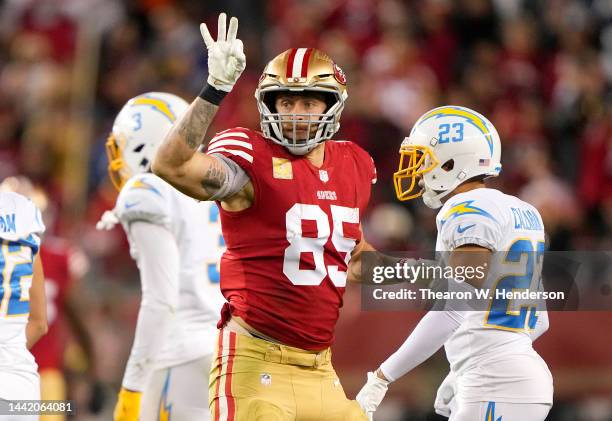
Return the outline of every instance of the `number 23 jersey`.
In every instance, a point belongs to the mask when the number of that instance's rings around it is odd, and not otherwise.
[[[465,402],[492,401],[522,403],[552,403],[553,387],[551,374],[546,364],[533,348],[531,334],[534,330],[539,317],[544,317],[545,310],[536,308],[535,303],[496,298],[495,290],[534,290],[541,277],[541,265],[545,235],[543,223],[539,212],[531,205],[517,198],[493,189],[481,188],[455,195],[444,204],[437,216],[438,237],[436,251],[451,251],[463,245],[476,245],[492,250],[487,284],[490,300],[487,311],[466,311],[463,323],[445,343],[445,351],[452,369],[458,376],[458,397]]]
[[[221,327],[232,314],[241,318],[256,330],[287,345],[310,350],[321,350],[331,345],[346,283],[346,271],[351,252],[361,238],[360,221],[370,196],[371,186],[376,180],[376,173],[372,158],[363,149],[351,142],[329,140],[325,144],[325,159],[320,169],[313,166],[307,158],[290,154],[285,148],[263,137],[261,133],[242,128],[234,128],[217,134],[210,142],[207,153],[211,155],[221,154],[237,163],[249,176],[254,188],[254,201],[250,208],[236,212],[221,211],[222,228],[227,247],[221,262],[221,290],[228,302],[222,312]]]

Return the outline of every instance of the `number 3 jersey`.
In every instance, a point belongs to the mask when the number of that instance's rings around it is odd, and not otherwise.
[[[438,231],[436,251],[451,251],[463,245],[476,245],[492,250],[487,283],[484,288],[489,290],[490,303],[482,306],[488,311],[464,311],[461,325],[445,343],[445,350],[452,369],[458,376],[458,398],[464,402],[493,401],[523,403],[539,403],[552,404],[553,387],[551,375],[546,364],[533,348],[531,334],[536,328],[538,317],[546,317],[545,310],[537,311],[534,303],[495,298],[495,290],[518,291],[529,288],[533,292],[540,281],[545,235],[543,224],[539,213],[532,205],[494,189],[480,188],[456,195],[447,201],[438,214],[436,222]]]
[[[254,188],[254,200],[250,208],[236,212],[221,211],[222,227],[227,247],[221,262],[221,290],[228,302],[222,312],[221,326],[233,315],[241,318],[250,326],[261,333],[287,345],[309,350],[321,350],[331,345],[346,283],[346,271],[351,252],[361,237],[360,220],[370,196],[371,186],[376,180],[375,168],[371,157],[362,149],[353,143],[345,141],[325,141],[325,157],[321,167],[316,169],[306,157],[290,154],[285,148],[263,137],[261,133],[242,128],[234,128],[217,134],[209,144],[207,153],[211,155],[220,154],[236,162],[249,176]]]
[[[25,354],[20,354],[33,364],[33,358],[25,348],[26,340],[26,326],[30,309],[29,302],[29,289],[32,283],[34,260],[40,245],[40,236],[45,230],[40,213],[32,201],[16,193],[8,192],[0,192],[0,238],[1,242],[0,257],[0,272],[1,278],[0,295],[0,367],[15,364],[14,353],[7,350],[12,349],[23,349]]]
[[[121,222],[130,242],[130,253],[138,263],[140,272],[163,270],[163,266],[144,268],[139,261],[139,251],[130,236],[130,223],[141,222],[162,226],[172,234],[178,248],[179,260],[178,287],[178,306],[155,364],[157,369],[176,365],[199,358],[213,352],[218,313],[224,301],[218,287],[218,263],[224,247],[218,220],[218,209],[214,203],[197,201],[177,191],[160,178],[150,173],[132,176],[121,190],[114,211]],[[144,300],[155,300],[157,291],[143,291]],[[158,334],[152,331],[151,335]]]

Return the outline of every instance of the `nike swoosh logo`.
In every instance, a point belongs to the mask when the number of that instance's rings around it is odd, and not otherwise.
[[[125,206],[125,208],[128,209],[133,207],[139,204],[139,202],[127,203],[126,201]]]
[[[469,229],[474,227],[475,225],[476,224],[472,224],[465,227],[458,226],[457,231],[458,233],[462,233]]]

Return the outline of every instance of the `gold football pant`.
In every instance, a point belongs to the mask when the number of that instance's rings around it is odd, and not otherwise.
[[[347,399],[339,380],[332,366],[330,349],[316,353],[267,341],[237,333],[224,328],[219,331],[217,345],[211,368],[209,387],[209,405],[213,421],[311,421],[336,421],[368,420],[356,401]]]
[[[58,369],[44,369],[39,372],[40,377],[41,399],[44,400],[66,400],[66,384],[64,376]],[[40,415],[40,421],[65,421],[67,416],[59,414],[61,415]]]

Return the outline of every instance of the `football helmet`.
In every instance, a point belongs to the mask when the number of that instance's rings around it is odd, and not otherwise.
[[[490,121],[476,111],[460,106],[443,106],[429,111],[420,117],[412,128],[410,135],[403,140],[400,149],[400,161],[398,170],[394,174],[394,185],[398,199],[402,201],[413,199],[422,195],[424,203],[429,207],[435,209],[442,206],[441,200],[462,183],[477,176],[494,177],[501,172],[501,143],[498,133]]]
[[[40,186],[34,185],[30,179],[24,176],[11,176],[4,179],[0,184],[0,192],[14,192],[22,195],[30,199],[39,210],[44,214],[48,207],[49,203],[49,199],[47,194]]]
[[[294,48],[286,51],[277,56],[267,64],[259,81],[255,94],[260,115],[261,128],[264,136],[285,147],[292,153],[296,155],[303,155],[309,152],[322,142],[331,138],[338,130],[340,126],[340,117],[347,97],[346,78],[344,73],[340,68],[331,58],[321,51],[313,48]],[[276,112],[275,103],[276,93],[287,92],[313,92],[322,93],[325,97],[327,108],[323,114],[281,114]],[[297,139],[296,132],[297,124],[308,124],[307,131],[308,139]],[[283,135],[282,123],[291,123],[293,127],[293,134],[290,138]]]
[[[119,191],[128,179],[136,174],[149,171],[153,159],[157,149],[169,131],[173,124],[188,108],[188,103],[176,95],[158,92],[150,92],[132,98],[125,104],[115,119],[112,130],[106,143],[106,149],[109,162],[108,170],[111,181]]]

